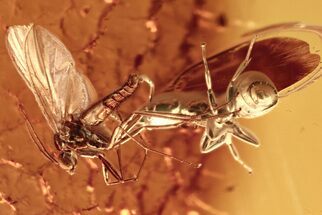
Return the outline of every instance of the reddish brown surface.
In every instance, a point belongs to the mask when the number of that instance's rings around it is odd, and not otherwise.
[[[148,159],[141,176],[139,182],[109,187],[105,186],[98,161],[80,159],[75,175],[71,176],[61,169],[47,161],[32,143],[25,128],[23,119],[11,94],[19,97],[24,105],[42,140],[50,145],[52,141],[52,135],[34,100],[32,95],[15,70],[7,55],[4,43],[4,33],[7,26],[33,22],[47,28],[61,39],[71,51],[80,69],[89,77],[101,97],[108,94],[124,83],[129,73],[136,70],[151,77],[156,83],[157,90],[161,88],[188,65],[200,59],[200,41],[208,41],[221,30],[227,21],[224,15],[215,9],[210,13],[204,10],[202,0],[178,1],[133,0],[129,1],[90,0],[80,1],[36,1],[0,1],[0,24],[2,30],[0,36],[0,63],[1,67],[0,86],[0,167],[0,214],[145,214],[219,214],[213,205],[207,205],[210,193],[222,193],[235,190],[230,181],[220,187],[209,186],[217,181],[222,181],[226,173],[217,173],[208,168],[223,172],[220,167],[227,153],[216,153],[216,158],[209,156],[200,156],[198,146],[199,134],[192,132],[177,131],[165,132],[148,132],[147,137],[155,148],[188,160],[204,163],[203,167],[196,170],[162,158],[156,155],[149,154]],[[142,92],[122,106],[125,115],[141,105],[146,99],[147,94]],[[133,154],[124,156],[125,165],[131,161],[138,163],[140,157],[134,156],[141,151],[135,146],[124,146],[122,150]]]

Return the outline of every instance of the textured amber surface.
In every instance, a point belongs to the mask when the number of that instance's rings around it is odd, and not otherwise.
[[[254,175],[248,175],[230,156],[226,147],[207,155],[200,156],[198,142],[200,135],[199,130],[179,130],[144,132],[152,148],[192,161],[204,163],[201,169],[194,169],[150,153],[139,182],[107,187],[103,182],[99,161],[80,158],[75,175],[71,176],[45,159],[30,140],[13,95],[17,96],[23,103],[42,140],[52,146],[52,135],[31,94],[11,63],[6,51],[4,42],[5,30],[9,25],[34,23],[44,26],[60,38],[71,51],[79,68],[90,78],[100,96],[106,95],[122,84],[133,70],[148,75],[156,84],[157,92],[189,64],[200,60],[200,41],[207,41],[209,53],[221,50],[236,40],[242,32],[277,22],[300,21],[321,25],[320,16],[321,3],[306,1],[264,1],[146,0],[115,0],[51,1],[35,0],[17,1],[0,0],[0,206],[0,214],[113,214],[128,215],[132,214],[147,215],[161,214],[168,215],[216,215],[229,214],[246,215],[269,214],[321,214],[322,172],[320,165],[322,145],[319,139],[322,103],[320,99],[322,87],[321,81],[303,91],[282,100],[278,108],[272,113],[262,118],[240,122],[253,130],[262,141],[262,147],[256,150],[237,142],[241,155],[255,170]],[[143,153],[141,149],[132,144],[122,147],[124,154],[124,165],[138,164]],[[142,90],[121,107],[125,117],[147,100],[146,90]],[[136,171],[137,165],[126,169],[130,172]]]

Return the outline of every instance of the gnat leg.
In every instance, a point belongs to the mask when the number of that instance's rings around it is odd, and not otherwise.
[[[216,115],[217,111],[215,109],[217,105],[216,100],[215,94],[212,87],[212,82],[211,75],[209,69],[207,60],[206,55],[206,43],[204,43],[201,45],[202,53],[202,57],[205,69],[205,79],[207,87],[207,91],[208,101],[210,108],[211,111],[213,115]]]
[[[114,184],[122,183],[124,182],[137,181],[138,178],[145,163],[147,155],[147,150],[144,150],[144,157],[142,161],[138,171],[132,178],[124,179],[123,175],[123,171],[121,155],[121,145],[131,139],[127,136],[126,136],[127,140],[119,141],[120,136],[128,134],[123,134],[123,130],[122,128],[124,125],[125,129],[133,129],[140,118],[137,118],[137,116],[132,115],[129,119],[120,125],[114,130],[113,135],[111,139],[111,144],[113,148],[116,148],[118,159],[119,169],[120,175],[119,175],[122,180],[117,180],[116,182],[108,183],[109,185]],[[110,171],[111,173],[112,169],[107,165],[105,165],[105,168],[103,165],[103,173],[105,174],[104,177],[108,175],[106,170]],[[131,132],[132,133],[134,132],[134,136],[138,135],[141,131],[144,128],[141,128],[141,130]],[[114,171],[113,177],[117,178],[118,174]]]
[[[121,154],[121,148],[119,144],[117,148],[116,148],[118,160],[118,164],[121,177],[123,178],[123,172]],[[116,118],[119,123],[121,124],[122,122],[123,121],[121,116],[117,110],[116,109],[115,114]]]
[[[118,158],[119,168],[121,176],[123,177],[122,158],[121,160],[121,146],[123,142],[121,141],[120,141],[116,143],[117,147],[116,149]],[[139,170],[136,175],[131,179],[136,180],[138,179],[136,178],[138,178],[142,168],[145,162],[147,154],[147,150],[144,149],[144,157],[140,166]],[[141,128],[141,130],[135,132],[134,130],[134,136],[138,135],[138,133],[143,141],[144,141],[144,140],[141,135],[140,133],[143,128]],[[131,138],[126,137],[127,139],[123,141],[126,142]]]
[[[120,167],[120,173],[123,179],[123,172],[121,154],[121,145],[126,142],[130,140],[130,139],[129,135],[123,133],[125,132],[122,132],[128,130],[132,135],[133,136],[140,135],[140,134],[143,129],[143,127],[139,127],[138,129],[131,131],[138,126],[139,121],[142,117],[138,115],[134,114],[133,113],[126,121],[122,123],[117,127],[115,129],[112,136],[110,145],[111,144],[112,148],[116,148],[117,153],[118,157],[119,169]],[[145,155],[141,164],[139,170],[135,176],[131,179],[136,180],[138,178],[146,159],[147,154],[147,150],[144,150]]]
[[[138,120],[133,121],[133,119],[138,119],[132,116],[130,118],[117,128],[115,130],[113,133],[112,142],[111,140],[112,146],[118,144],[122,144],[130,140],[132,140],[139,146],[144,149],[146,153],[149,151],[155,154],[157,154],[175,160],[179,162],[195,168],[199,168],[201,166],[198,162],[198,164],[193,163],[183,160],[171,155],[158,151],[148,147],[149,146],[145,145],[145,140],[141,137],[142,141],[139,141],[134,137],[139,134],[148,127],[138,123],[138,122],[142,117],[144,117],[139,114],[132,114],[137,116],[138,118],[139,116]]]
[[[170,158],[171,159],[175,160],[181,163],[185,164],[194,168],[198,168],[202,166],[201,165],[199,162],[198,164],[189,162],[185,160],[180,159],[176,157],[159,151],[153,149],[144,144],[144,143],[137,140],[132,136],[130,135],[125,131],[125,132],[135,143],[141,147],[147,152],[149,151],[155,154],[161,155],[161,156]]]
[[[145,126],[141,121],[144,116],[140,114],[135,113],[130,116],[130,117],[114,130],[111,140],[111,148],[117,147],[122,144],[130,140],[132,140],[146,151],[150,151],[150,152],[170,158],[179,162],[195,168],[199,168],[201,166],[198,162],[198,164],[193,163],[183,160],[171,155],[155,150],[150,148],[144,144],[145,140],[141,137],[143,141],[139,141],[134,137],[139,134],[144,130],[149,128],[149,126]],[[160,127],[155,126],[151,127],[154,129],[158,129]]]
[[[144,150],[144,157],[139,168],[138,172],[137,173],[132,179],[133,180],[137,181],[141,173],[141,169],[142,170],[146,160],[147,154],[147,150]]]
[[[240,157],[237,149],[234,144],[230,141],[229,141],[226,143],[232,155],[235,160],[236,161],[242,165],[249,173],[252,173],[252,169],[247,165],[244,162]]]
[[[117,127],[115,129],[111,138],[111,143],[110,141],[111,147],[113,147],[118,146],[128,141],[129,141],[130,137],[127,135],[126,135],[124,131],[127,131],[130,135],[135,136],[140,133],[143,129],[143,127],[139,125],[139,122],[142,117],[141,116],[134,113],[128,119],[122,123]]]
[[[101,161],[103,165],[103,168],[102,166],[104,180],[107,186],[108,185],[114,185],[129,182],[135,181],[137,180],[140,173],[145,160],[145,156],[139,170],[136,176],[132,177],[133,178],[124,179],[122,175],[121,176],[110,163],[105,159],[103,155],[98,155],[98,157]],[[112,181],[110,182],[109,174],[111,174],[116,180],[117,181]]]
[[[106,184],[106,185],[110,185],[124,182],[122,177],[121,176],[109,162],[105,159],[103,155],[99,155],[98,158],[101,160],[103,167],[102,166],[104,180]],[[113,182],[109,182],[109,173],[112,173],[110,174],[117,180]]]
[[[121,177],[123,178],[123,170],[122,166],[121,151],[121,147],[117,147],[116,152],[117,152],[118,162],[119,169]]]

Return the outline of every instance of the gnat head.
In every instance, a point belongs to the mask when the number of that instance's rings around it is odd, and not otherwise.
[[[278,92],[275,86],[271,80],[264,74],[259,72],[253,71],[247,71],[242,74],[233,82],[228,95],[228,99],[233,101],[229,107],[230,111],[235,111],[240,109],[239,117],[252,118],[260,116],[265,114],[271,110],[275,107],[278,101]]]

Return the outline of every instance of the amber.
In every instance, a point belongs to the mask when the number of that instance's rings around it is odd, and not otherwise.
[[[35,23],[41,25],[57,35],[71,51],[78,67],[93,83],[100,97],[105,96],[124,84],[129,74],[135,71],[149,76],[156,84],[156,90],[160,91],[188,66],[201,60],[200,42],[207,42],[209,54],[227,49],[235,44],[243,33],[261,27],[282,22],[300,21],[322,25],[320,12],[322,5],[321,1],[280,1],[276,0],[242,1],[179,0],[175,1],[155,0],[114,0],[52,1],[34,0],[16,1],[0,0],[0,197],[0,214],[89,214],[152,215],[156,214],[173,215],[209,215],[235,214],[239,215],[320,214],[322,209],[321,202],[322,185],[321,155],[322,147],[320,139],[322,115],[322,105],[321,100],[322,84],[321,80],[301,91],[283,98],[276,109],[264,117],[239,122],[252,130],[261,140],[262,146],[256,150],[234,139],[243,159],[255,170],[251,176],[233,160],[225,147],[207,155],[201,155],[199,151],[200,129],[178,129],[167,131],[148,131],[144,133],[151,147],[191,161],[204,163],[201,168],[195,169],[150,153],[138,182],[105,187],[99,160],[80,159],[76,172],[71,176],[44,158],[29,137],[14,97],[18,97],[24,105],[41,139],[54,150],[52,133],[31,94],[11,63],[4,44],[6,29],[9,25]],[[130,175],[138,169],[144,151],[132,143],[122,146],[124,170]],[[121,112],[124,117],[145,103],[148,93],[145,87],[122,106]],[[115,160],[115,151],[106,154]]]

